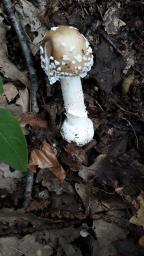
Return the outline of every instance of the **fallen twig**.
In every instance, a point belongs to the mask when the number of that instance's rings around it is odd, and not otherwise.
[[[3,209],[1,210],[0,211],[0,237],[2,237],[10,235],[15,235],[21,237],[27,234],[50,229],[54,229],[63,228],[77,223],[81,223],[81,220],[77,219],[66,220],[58,219],[54,219],[44,218],[38,217],[33,214],[29,214],[24,212],[16,211],[9,209]]]
[[[12,25],[16,33],[23,52],[24,57],[26,62],[29,73],[29,75],[31,83],[31,111],[34,112],[38,112],[39,110],[37,102],[37,91],[38,87],[37,76],[34,67],[31,55],[30,49],[27,42],[25,35],[19,20],[16,17],[14,13],[14,9],[11,0],[2,0],[4,7],[8,15]],[[26,207],[28,206],[31,199],[31,196],[33,184],[33,173],[29,173],[27,177],[27,181],[25,194],[25,198],[24,207]]]
[[[22,49],[23,53],[27,66],[28,69],[31,82],[31,108],[32,112],[37,112],[39,111],[37,102],[37,98],[36,96],[38,87],[37,76],[35,70],[33,66],[33,62],[31,56],[30,50],[26,40],[25,35],[19,20],[16,17],[14,13],[14,9],[11,0],[2,0],[4,7],[10,19],[12,25],[16,33],[20,44]]]

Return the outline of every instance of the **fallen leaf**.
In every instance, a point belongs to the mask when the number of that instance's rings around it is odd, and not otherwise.
[[[28,89],[26,88],[23,90],[19,90],[19,97],[16,101],[16,105],[17,105],[21,106],[22,110],[23,114],[24,113],[28,112],[29,104],[29,96]]]
[[[29,219],[25,221],[21,218],[19,218],[19,219],[15,221],[15,227],[19,230],[23,230],[24,236],[22,239],[22,240],[18,238],[13,235],[7,237],[3,239],[0,238],[0,247],[2,251],[2,254],[0,255],[15,256],[20,256],[25,255],[30,256],[47,255],[51,256],[53,253],[53,247],[52,249],[53,243],[51,246],[47,245],[41,244],[41,242],[38,242],[36,236],[35,236],[31,234],[30,235],[26,234],[26,232],[29,233],[28,229],[29,230],[34,230],[33,226],[37,226],[36,221],[34,223],[30,220]],[[28,227],[29,225],[29,229]]]
[[[24,0],[20,0],[15,4],[15,8],[18,14],[23,28],[27,36],[27,38],[29,41],[32,52],[35,55],[38,50],[39,50],[39,46],[47,30],[47,29],[41,22],[39,18],[39,9],[34,6],[30,1]],[[26,28],[30,27],[29,28],[29,29]]]
[[[48,1],[46,0],[37,0],[39,12],[40,14],[44,12],[45,14],[46,9],[48,6]],[[54,4],[54,3],[53,2],[53,4]]]
[[[4,162],[0,162],[0,190],[4,189],[5,190],[9,192],[10,194],[13,193],[16,188],[17,183],[21,180],[24,175],[23,173],[16,170],[16,171],[11,172],[9,168],[9,165],[5,164]]]
[[[5,77],[10,79],[14,81],[17,80],[21,82],[23,84],[28,87],[29,85],[29,81],[25,73],[20,71],[8,58],[7,54],[6,37],[7,28],[4,24],[0,23],[0,71]]]
[[[47,188],[49,192],[53,192],[57,195],[68,194],[73,195],[71,194],[75,195],[74,190],[72,186],[69,182],[65,181],[65,180],[62,182],[58,179],[57,178],[52,172],[48,172],[48,170],[46,169],[40,169],[38,173],[36,179],[36,183],[41,183],[43,187]]]
[[[44,168],[49,168],[52,172],[59,180],[63,181],[65,178],[65,172],[64,170],[58,161],[54,152],[50,144],[48,144],[45,140],[41,149],[33,149],[31,152],[29,164],[29,169],[34,172],[35,172],[37,168],[46,169]]]
[[[132,66],[133,68],[135,64],[135,54],[134,50],[131,49],[130,51],[128,48],[123,51],[122,52],[123,56],[125,60],[126,64],[125,68],[123,70],[123,74],[125,74],[126,75]]]
[[[69,166],[71,170],[75,172],[76,170],[76,172],[81,168],[81,164],[84,163],[88,163],[86,162],[87,160],[87,156],[85,150],[81,148],[76,146],[77,145],[72,144],[68,144],[64,146],[61,152],[61,158],[62,163],[63,163],[68,166]]]
[[[4,108],[10,111],[14,116],[18,118],[21,114],[23,112],[29,111],[28,110],[28,91],[26,87],[23,91],[22,89],[17,90],[17,89],[13,83],[10,82],[5,84],[4,85],[3,87],[4,91],[2,95],[0,95],[0,108]]]
[[[109,256],[107,255],[115,256],[121,255],[129,256],[126,254],[117,254],[117,253],[114,247],[114,241],[118,240],[119,239],[125,239],[126,235],[126,231],[119,225],[116,223],[115,223],[108,221],[99,218],[99,219],[93,221],[93,230],[94,230],[96,234],[97,240],[99,243],[98,252],[99,253],[94,255],[103,256]],[[132,253],[131,256],[134,256]],[[119,218],[119,216],[116,217]]]
[[[18,91],[14,84],[9,82],[10,83],[5,83],[3,87],[4,89],[4,93],[3,93],[6,97],[7,101],[10,102],[15,99],[15,98],[18,94]]]
[[[137,197],[137,201],[139,205],[139,209],[137,211],[136,215],[132,216],[129,221],[129,222],[138,226],[142,226],[144,229],[144,193],[142,193]]]
[[[121,27],[126,26],[126,23],[119,18],[119,9],[116,7],[110,7],[106,12],[103,19],[104,20],[104,24],[106,32],[109,34],[116,35]]]
[[[40,114],[36,113],[28,112],[30,113],[23,113],[19,116],[18,120],[19,118],[19,121],[24,128],[27,125],[29,125],[33,127],[44,128],[46,129],[48,126],[47,121],[43,119],[42,118]]]
[[[87,182],[88,181],[94,178],[95,177],[96,177],[97,172],[103,173],[102,172],[104,167],[104,169],[106,169],[108,165],[107,159],[107,155],[105,154],[100,154],[95,160],[93,164],[88,167],[83,165],[79,171],[78,175],[85,181]]]

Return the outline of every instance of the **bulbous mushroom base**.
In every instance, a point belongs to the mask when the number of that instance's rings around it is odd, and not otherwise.
[[[61,134],[64,139],[68,142],[70,143],[73,142],[77,144],[79,146],[83,146],[92,140],[94,135],[94,129],[92,121],[87,117],[76,117],[68,114],[66,119],[64,121],[61,130]]]

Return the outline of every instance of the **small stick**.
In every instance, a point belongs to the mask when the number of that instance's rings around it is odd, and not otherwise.
[[[16,17],[14,13],[14,9],[11,0],[2,0],[2,2],[6,11],[8,15],[12,25],[16,33],[26,62],[28,71],[29,71],[29,75],[31,83],[31,111],[34,112],[38,112],[39,110],[37,102],[37,94],[38,84],[36,72],[34,68],[34,67],[29,46],[28,45],[24,32],[19,20]],[[33,185],[34,176],[33,173],[29,172],[27,176],[26,190],[25,191],[24,206],[25,208],[28,207],[29,203],[30,203]]]
[[[26,183],[26,187],[24,196],[24,200],[23,207],[26,208],[29,206],[31,200],[32,192],[33,185],[34,181],[34,174],[30,171],[29,171],[27,176]]]

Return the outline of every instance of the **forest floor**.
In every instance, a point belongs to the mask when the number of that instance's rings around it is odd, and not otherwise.
[[[16,17],[21,23],[33,56],[34,66],[37,72],[39,88],[37,95],[40,115],[30,113],[29,104],[29,78],[23,55],[16,34],[6,13],[1,2],[0,9],[0,73],[4,80],[4,93],[0,98],[0,106],[9,109],[20,121],[28,142],[30,159],[29,165],[34,174],[34,182],[32,192],[32,198],[30,204],[25,209],[23,206],[26,183],[26,175],[12,169],[4,163],[0,163],[0,256],[144,256],[144,118],[144,2],[136,0],[67,0],[63,1],[59,0],[52,1],[44,0],[13,0]],[[60,134],[60,129],[62,122],[65,117],[62,96],[59,82],[49,87],[46,76],[41,68],[39,46],[46,31],[57,25],[69,25],[77,27],[89,41],[94,53],[94,64],[87,76],[82,80],[86,105],[90,117],[94,124],[95,132],[94,139],[88,144],[82,147],[67,143],[63,140]]]

